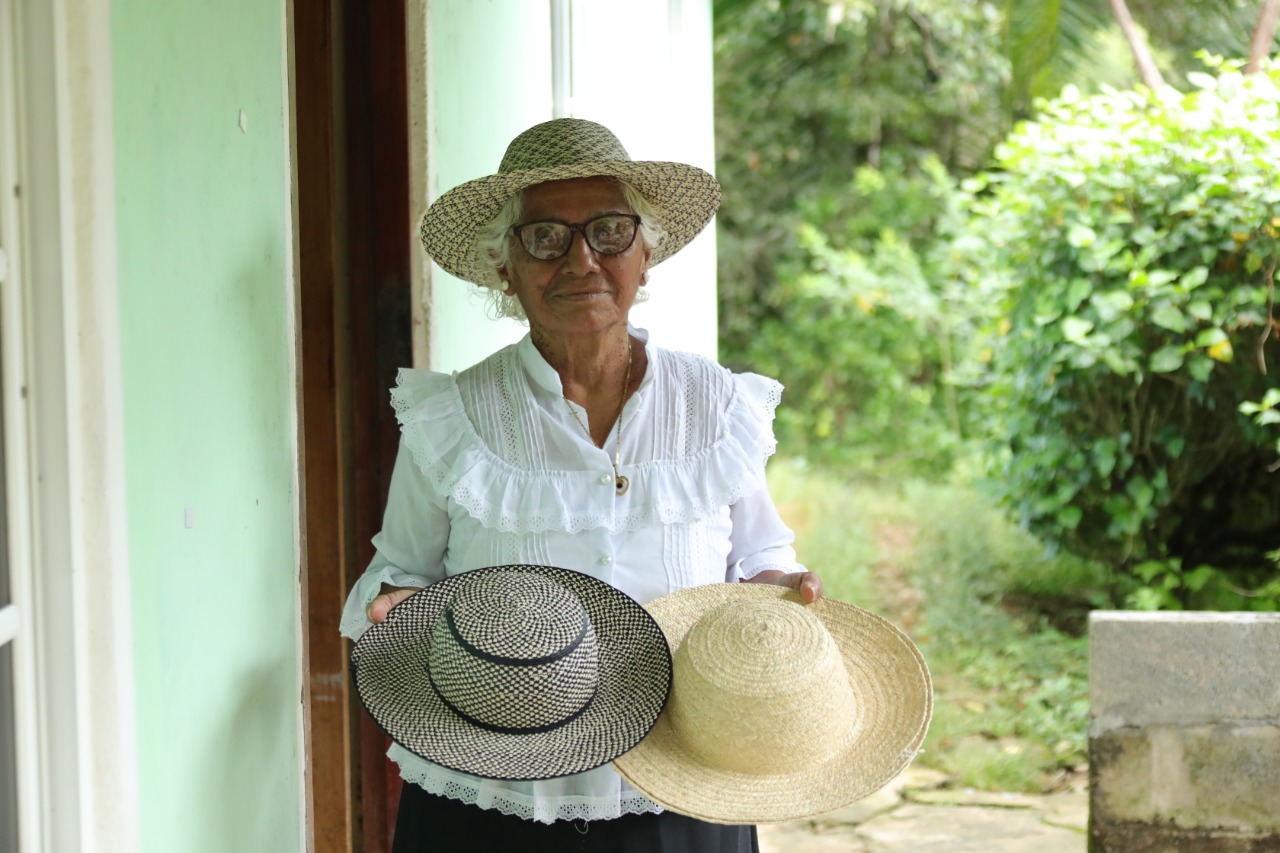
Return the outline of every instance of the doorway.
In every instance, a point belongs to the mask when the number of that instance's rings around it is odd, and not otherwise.
[[[412,365],[410,197],[405,0],[296,2],[292,8],[294,133],[299,345],[302,613],[307,779],[308,849],[320,853],[383,853],[388,850],[400,780],[385,756],[388,743],[364,713],[350,687],[347,671],[349,644],[338,635],[340,611],[348,590],[372,557],[371,538],[378,530],[400,435],[387,394],[398,368]]]

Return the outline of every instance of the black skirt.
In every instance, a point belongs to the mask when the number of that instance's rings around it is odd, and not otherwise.
[[[615,819],[592,821],[559,821],[549,824],[519,818],[431,794],[407,781],[402,787],[392,853],[595,853],[759,853],[755,827],[713,824],[673,813],[625,815]]]

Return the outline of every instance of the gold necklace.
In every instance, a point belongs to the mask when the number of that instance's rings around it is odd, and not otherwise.
[[[619,472],[621,442],[623,423],[623,411],[628,394],[632,372],[632,348],[628,337],[628,364],[621,399],[616,417],[617,433],[615,448],[615,453],[612,463],[614,474],[615,492],[617,496],[622,496],[628,491],[630,482],[628,478]],[[566,396],[562,396],[571,415],[587,435],[594,445],[595,441],[587,427],[578,416],[572,404]],[[604,445],[596,445],[602,448]]]

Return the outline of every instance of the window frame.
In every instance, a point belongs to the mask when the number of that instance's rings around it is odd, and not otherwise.
[[[117,314],[110,4],[84,0],[0,0],[0,75],[1,155],[8,186],[0,187],[0,234],[8,258],[6,280],[0,287],[0,368],[3,372],[4,457],[9,568],[16,625],[13,642],[20,853],[102,853],[139,850],[134,694],[125,513],[122,396]]]

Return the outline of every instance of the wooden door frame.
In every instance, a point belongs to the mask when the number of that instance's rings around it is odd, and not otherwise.
[[[297,237],[299,416],[304,739],[306,756],[307,849],[316,853],[382,853],[388,849],[399,779],[385,757],[387,742],[360,707],[347,675],[349,644],[338,635],[340,611],[348,591],[372,557],[371,539],[378,529],[400,434],[387,395],[398,367],[411,365],[411,258],[405,0],[294,0],[290,20],[295,166],[294,200]]]

